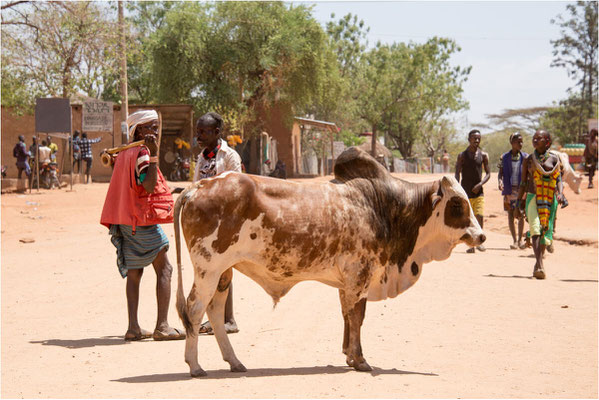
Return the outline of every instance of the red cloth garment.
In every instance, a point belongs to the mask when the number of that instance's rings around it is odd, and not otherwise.
[[[131,225],[134,231],[136,226],[146,226],[173,222],[174,204],[172,196],[161,171],[157,168],[157,183],[152,193],[147,193],[142,185],[136,184],[135,169],[139,153],[143,147],[135,147],[120,152],[116,159],[112,176],[103,208],[100,223],[109,228],[113,224]]]

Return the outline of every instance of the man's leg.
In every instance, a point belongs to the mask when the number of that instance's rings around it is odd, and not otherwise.
[[[171,280],[173,268],[168,259],[167,254],[167,249],[163,248],[157,255],[153,262],[153,266],[157,276],[156,292],[157,300],[157,320],[155,330],[153,336],[155,340],[162,340],[185,339],[184,332],[171,327],[168,322],[168,310],[170,301],[171,289]]]
[[[86,164],[86,169],[85,173],[86,177],[85,183],[88,183],[90,178],[90,173],[92,161],[92,159],[88,158],[86,160],[85,158]]]
[[[520,249],[524,249],[526,246],[522,239],[523,239],[524,219],[525,218],[521,217],[518,220],[518,246]]]
[[[533,235],[532,238],[532,245],[536,260],[535,266],[534,267],[533,276],[538,279],[545,279],[545,273],[543,265],[543,257],[545,249],[545,245],[541,243],[541,235]]]
[[[169,328],[168,321],[168,309],[170,301],[171,287],[172,267],[167,257],[165,248],[159,252],[153,262],[154,269],[157,275],[156,295],[157,297],[157,320],[156,329],[161,331]]]
[[[127,271],[126,293],[127,301],[129,323],[127,332],[125,336],[125,340],[141,340],[142,332],[138,322],[138,314],[139,292],[140,283],[143,272],[143,268],[138,269],[131,269]]]
[[[514,210],[510,208],[508,211],[508,224],[511,235],[512,235],[513,243],[510,247],[512,249],[517,249],[518,245],[517,247],[518,242],[516,236],[514,218]]]
[[[233,293],[232,284],[232,280],[229,286],[229,290],[225,305],[225,314],[224,312],[225,328],[227,333],[234,333],[239,331],[235,320],[233,314],[233,308],[232,291]]]
[[[22,173],[24,169],[25,168],[17,167],[18,169],[18,179],[20,180],[22,177]]]
[[[589,172],[589,181],[588,188],[592,188],[594,187],[593,182],[593,178],[595,174],[595,170],[597,166],[597,162],[596,161],[590,163]]]

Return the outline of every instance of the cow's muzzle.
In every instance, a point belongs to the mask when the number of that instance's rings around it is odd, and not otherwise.
[[[473,235],[469,233],[465,233],[460,239],[460,241],[464,242],[466,244],[471,247],[478,246],[485,242],[486,238],[484,232],[480,231],[479,235],[478,233]]]

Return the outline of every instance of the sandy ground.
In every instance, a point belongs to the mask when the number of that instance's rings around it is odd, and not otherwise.
[[[230,373],[213,336],[200,337],[200,363],[209,375],[200,379],[191,379],[183,359],[184,341],[124,343],[126,324],[125,282],[116,271],[115,252],[106,229],[98,221],[108,184],[76,185],[73,192],[53,190],[30,195],[8,194],[1,196],[1,283],[2,295],[1,368],[2,398],[489,398],[598,398],[598,307],[597,190],[585,189],[579,197],[566,189],[570,207],[559,211],[556,251],[546,257],[547,281],[530,279],[534,263],[531,250],[509,250],[510,239],[495,176],[486,186],[486,253],[465,254],[466,245],[459,245],[448,260],[425,265],[420,282],[398,298],[368,304],[361,340],[366,358],[374,369],[371,373],[358,373],[346,366],[341,352],[342,322],[336,289],[310,281],[296,286],[273,311],[272,300],[258,285],[239,273],[235,273],[235,313],[241,332],[230,337],[238,356],[248,369],[248,373]],[[155,273],[148,268],[141,285],[140,320],[143,328],[152,329],[155,323]],[[184,250],[185,291],[192,287],[189,254]],[[169,318],[172,325],[181,328],[174,306],[175,278]],[[164,228],[171,239],[170,261],[176,263],[172,223]],[[403,175],[408,180],[431,180],[431,175]],[[23,238],[35,239],[33,243],[20,243]]]

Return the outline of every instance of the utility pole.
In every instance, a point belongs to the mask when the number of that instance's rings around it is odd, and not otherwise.
[[[128,102],[127,79],[127,68],[126,47],[125,24],[123,4],[123,1],[119,0],[118,2],[118,20],[120,41],[119,39],[120,47],[119,51],[120,61],[120,72],[121,94],[121,144],[124,144],[128,142],[128,132],[126,123],[128,115]]]

